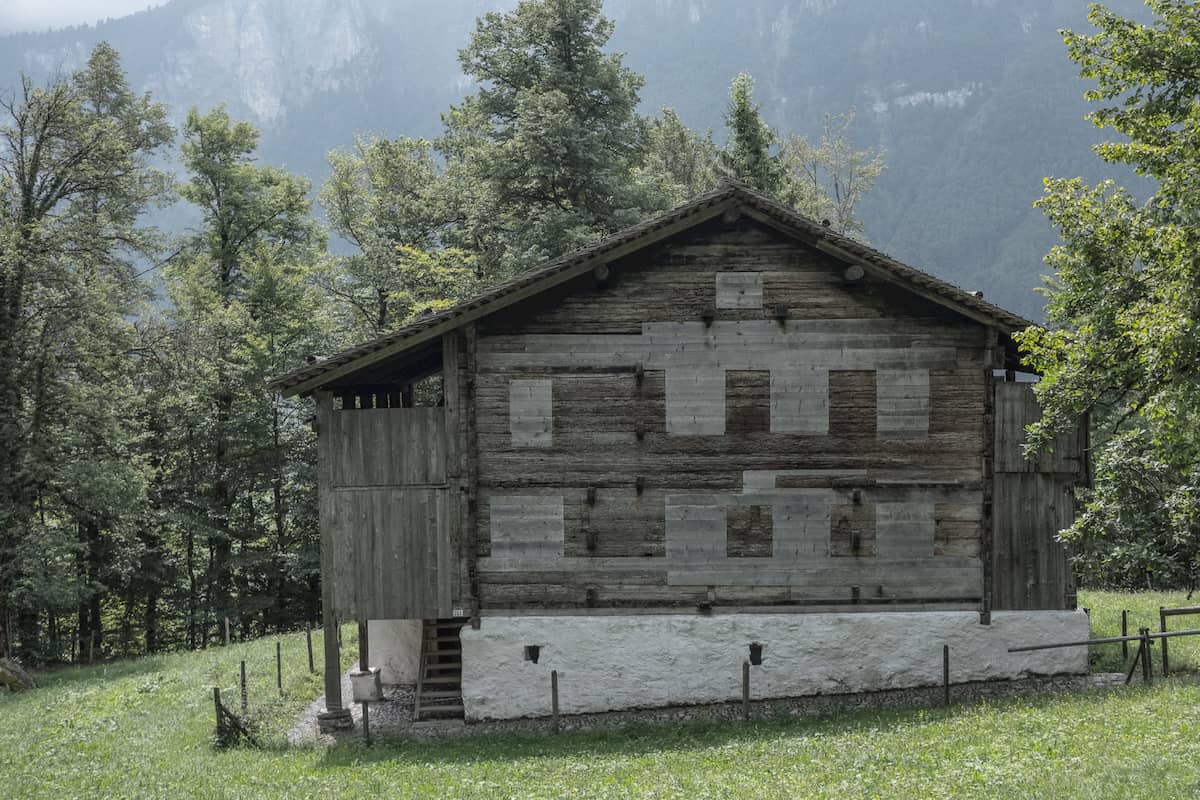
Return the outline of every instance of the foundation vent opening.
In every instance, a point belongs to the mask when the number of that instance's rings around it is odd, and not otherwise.
[[[537,664],[540,656],[540,645],[524,645],[524,660]]]
[[[757,642],[749,644],[750,664],[754,666],[758,666],[762,665],[763,659],[763,645]]]

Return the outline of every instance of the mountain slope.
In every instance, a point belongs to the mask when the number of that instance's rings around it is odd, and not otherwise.
[[[672,104],[691,126],[718,128],[729,82],[740,69],[754,73],[765,115],[774,125],[815,136],[824,114],[858,108],[854,134],[859,144],[886,148],[888,168],[862,210],[873,245],[1026,314],[1037,316],[1041,257],[1056,238],[1033,206],[1044,175],[1105,175],[1087,147],[1104,136],[1084,120],[1083,84],[1066,58],[1056,29],[1087,26],[1083,0],[905,0],[607,0],[605,12],[618,22],[613,44],[647,80],[642,99],[646,113]],[[0,82],[12,81],[21,69],[36,76],[81,64],[94,42],[106,38],[120,50],[132,81],[170,104],[180,117],[191,104],[206,107],[222,102],[263,129],[262,157],[320,181],[328,149],[350,145],[356,132],[433,136],[440,130],[439,114],[471,88],[455,61],[479,14],[515,4],[510,0],[175,0],[168,5],[96,26],[0,38]],[[1139,0],[1118,0],[1109,5],[1128,15],[1142,12]]]

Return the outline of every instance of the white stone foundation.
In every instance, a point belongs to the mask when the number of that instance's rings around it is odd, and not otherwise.
[[[942,682],[942,645],[950,645],[951,683],[1087,672],[1086,647],[1008,654],[1008,647],[1085,639],[1090,635],[1087,615],[1078,611],[993,611],[991,626],[980,625],[978,612],[896,612],[817,614],[760,614],[484,617],[478,630],[462,628],[464,706],[467,720],[507,719],[548,715],[551,711],[551,670],[558,670],[560,711],[565,714],[599,712],[632,708],[715,703],[740,699],[742,662],[748,660],[750,643],[763,644],[763,665],[751,667],[751,697],[761,699],[918,687]],[[525,646],[539,645],[538,663],[525,660]]]
[[[369,666],[381,668],[381,683],[393,685],[414,685],[417,681],[420,659],[422,632],[422,622],[418,620],[369,620],[368,624]]]

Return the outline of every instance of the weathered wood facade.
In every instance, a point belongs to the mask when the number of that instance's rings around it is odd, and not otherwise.
[[[733,183],[640,229],[406,331],[280,379],[281,389],[315,394],[319,411],[321,512],[327,602],[341,616],[384,619],[503,615],[802,610],[1067,608],[1073,604],[1073,582],[1055,533],[1072,519],[1071,489],[1085,478],[1082,435],[1063,438],[1053,454],[1031,462],[1019,454],[1023,426],[1037,417],[1028,384],[1004,380],[1018,366],[1009,334],[1025,321],[800,218]],[[439,404],[412,408],[413,382],[440,375]]]

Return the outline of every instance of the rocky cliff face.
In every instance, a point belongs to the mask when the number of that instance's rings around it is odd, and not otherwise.
[[[887,148],[888,169],[863,209],[872,244],[1028,314],[1036,314],[1040,259],[1055,237],[1032,206],[1045,174],[1099,176],[1101,171],[1087,147],[1104,136],[1084,121],[1083,86],[1065,55],[1056,29],[1087,26],[1084,0],[610,0],[605,11],[618,23],[614,44],[648,80],[642,96],[647,113],[672,104],[693,127],[719,127],[729,80],[741,69],[754,73],[764,112],[775,125],[813,136],[824,114],[857,108],[856,136],[860,144]],[[180,118],[189,107],[226,103],[232,114],[252,121],[263,130],[263,158],[322,179],[327,150],[351,144],[356,132],[431,136],[440,130],[439,114],[471,88],[458,69],[455,52],[466,42],[478,14],[514,5],[515,0],[174,0],[164,6],[94,27],[0,37],[0,85],[12,80],[20,69],[36,75],[81,64],[94,42],[105,38],[120,49],[133,82],[170,104]],[[1127,14],[1141,13],[1139,0],[1118,0],[1110,5]]]

